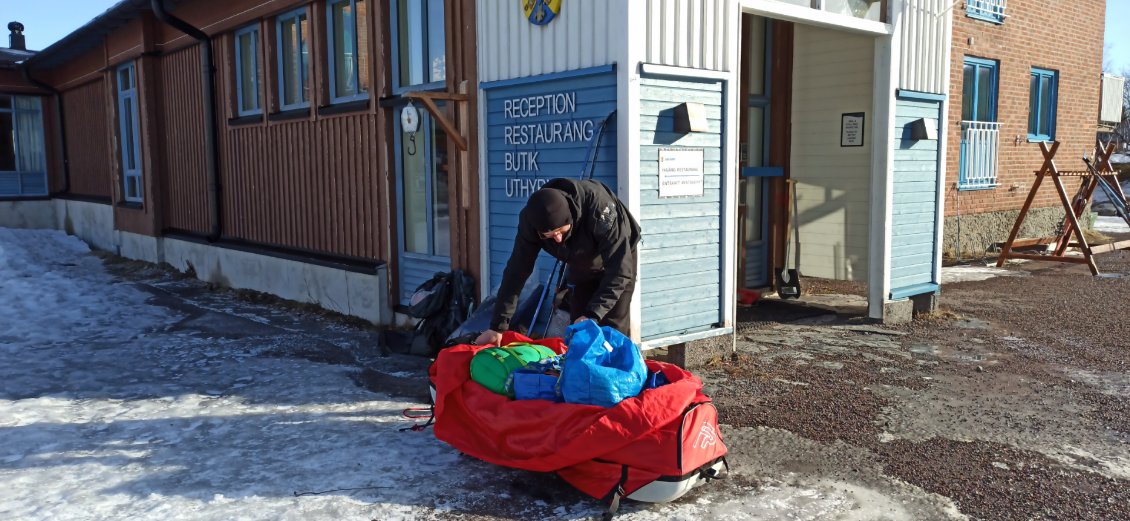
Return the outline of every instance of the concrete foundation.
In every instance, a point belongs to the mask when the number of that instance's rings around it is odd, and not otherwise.
[[[28,229],[56,229],[56,202],[52,200],[38,200],[34,201],[0,201],[0,226],[11,228]]]
[[[57,199],[53,201],[55,206],[55,228],[60,229],[83,240],[95,248],[106,251],[116,252],[120,243],[119,239],[115,237],[113,207],[109,204]]]
[[[992,245],[1006,242],[1019,213],[1018,209],[1007,211],[946,217],[944,224],[943,249],[944,256],[954,259],[972,259],[985,257],[990,251],[996,251]],[[1034,208],[1029,211],[1020,231],[1019,238],[1034,238],[1053,236],[1063,222],[1064,214],[1062,207],[1057,207]]]
[[[901,324],[911,322],[915,315],[934,312],[937,308],[937,295],[934,293],[926,293],[899,300],[884,302],[883,324]]]
[[[735,337],[732,333],[720,336],[716,336],[704,339],[675,344],[666,347],[667,353],[667,361],[687,369],[703,366],[717,358],[730,356],[735,350]]]
[[[222,286],[264,292],[295,301],[315,304],[327,309],[383,325],[391,324],[393,317],[387,302],[388,288],[386,266],[381,266],[371,273],[363,273],[187,241],[165,238],[161,240],[163,261],[183,272],[194,272],[197,278]]]
[[[388,300],[388,269],[383,265],[368,273],[286,259],[213,245],[167,238],[152,237],[114,229],[113,206],[106,204],[57,199],[38,201],[0,201],[0,227],[64,230],[94,247],[123,257],[157,264],[166,263],[183,272],[193,272],[198,278],[221,286],[264,292],[294,301],[315,304],[327,309],[382,325],[393,325],[394,316]]]

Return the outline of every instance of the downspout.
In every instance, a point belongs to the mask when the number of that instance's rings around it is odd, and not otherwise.
[[[215,73],[213,49],[211,37],[199,29],[165,11],[162,0],[151,0],[151,8],[158,19],[200,42],[202,71],[202,87],[205,124],[205,145],[207,177],[208,209],[211,229],[207,237],[208,242],[215,242],[221,237],[222,227],[222,220],[220,200],[219,155],[217,140],[215,92]]]
[[[35,85],[40,88],[52,93],[54,97],[56,108],[56,124],[58,129],[63,166],[63,185],[62,189],[59,193],[66,194],[70,192],[70,184],[69,157],[67,149],[67,142],[65,126],[64,108],[61,96],[61,92],[52,86],[32,77],[29,64],[24,62],[21,68],[22,73],[26,81]]]

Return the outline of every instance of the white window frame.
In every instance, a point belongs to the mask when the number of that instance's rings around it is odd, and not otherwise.
[[[118,105],[118,130],[122,177],[122,193],[125,202],[142,204],[144,200],[144,194],[140,128],[140,109],[138,101],[138,96],[136,66],[135,62],[131,61],[118,67],[115,71],[114,84],[116,88]],[[128,103],[131,108],[130,136],[124,135],[127,115],[125,109]],[[121,72],[128,69],[130,82],[128,87],[123,88],[121,81]],[[137,191],[136,195],[131,195],[129,188],[131,180],[135,180]],[[127,146],[127,137],[132,142],[132,147]],[[134,168],[128,167],[132,159]]]

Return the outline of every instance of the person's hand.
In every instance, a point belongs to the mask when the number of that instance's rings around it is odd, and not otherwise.
[[[489,329],[482,332],[475,340],[474,344],[480,346],[487,345],[500,346],[502,338],[502,333]]]
[[[590,318],[585,316],[579,316],[574,322],[574,324],[578,324],[584,321],[589,320],[590,320]]]

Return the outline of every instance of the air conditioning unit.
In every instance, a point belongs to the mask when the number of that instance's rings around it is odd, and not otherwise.
[[[1104,74],[1102,76],[1102,93],[1100,113],[1100,122],[1105,124],[1116,125],[1122,121],[1125,84],[1125,78]]]

